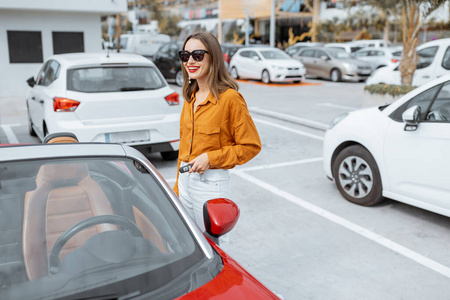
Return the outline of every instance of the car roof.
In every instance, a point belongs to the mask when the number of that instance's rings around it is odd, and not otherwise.
[[[92,53],[80,53],[60,54],[51,56],[49,59],[55,59],[62,63],[68,68],[75,66],[84,65],[91,65],[114,64],[146,64],[153,65],[153,63],[148,59],[140,55],[135,54],[121,53],[108,53],[104,52]]]
[[[419,48],[433,46],[450,45],[450,38],[444,38],[442,39],[435,40],[428,42],[427,42],[417,47]]]

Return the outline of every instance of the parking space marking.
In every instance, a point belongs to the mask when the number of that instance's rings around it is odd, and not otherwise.
[[[271,122],[256,118],[253,118],[254,121],[268,125],[274,127],[285,130],[290,132],[308,137],[319,140],[323,140],[324,138],[321,136],[312,134],[298,130],[297,130],[281,125]]]
[[[359,109],[359,108],[347,106],[334,104],[334,103],[323,102],[321,103],[317,103],[316,105],[329,107],[342,109],[348,111],[353,111]]]
[[[449,278],[450,278],[450,268],[420,254],[397,243],[356,224],[351,222],[328,211],[276,187],[270,184],[245,173],[244,171],[235,171],[234,174],[274,194],[324,218],[364,237],[405,257],[410,259],[428,268]]]
[[[248,109],[250,110],[248,111],[275,118],[286,121],[294,122],[295,123],[314,128],[322,130],[326,130],[328,127],[328,125],[323,123],[318,122],[302,118],[297,117],[292,115],[271,111],[259,108],[260,107],[252,107]]]
[[[16,126],[20,126],[20,124],[2,124],[0,126],[4,132],[8,141],[8,143],[13,144],[18,144],[19,142],[16,136],[12,130],[11,127]]]

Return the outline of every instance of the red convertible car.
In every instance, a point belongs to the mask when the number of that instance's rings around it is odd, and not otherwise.
[[[202,233],[186,212],[170,187],[146,158],[138,151],[130,147],[118,144],[69,143],[64,139],[62,143],[31,145],[0,146],[0,299],[227,299],[279,299],[275,294],[266,288],[214,243],[215,238],[231,230],[239,218],[239,210],[233,202],[227,199],[213,199],[204,206],[205,223],[208,233]]]

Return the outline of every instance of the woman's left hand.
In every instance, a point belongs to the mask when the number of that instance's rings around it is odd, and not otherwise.
[[[202,174],[207,170],[210,168],[210,164],[208,156],[206,153],[203,153],[189,162],[187,163],[193,165],[191,169],[190,168],[189,173],[193,173],[198,172],[196,173]]]

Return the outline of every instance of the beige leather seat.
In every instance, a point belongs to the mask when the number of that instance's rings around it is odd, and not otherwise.
[[[48,258],[53,246],[60,235],[72,226],[88,218],[99,215],[114,214],[111,206],[105,194],[97,182],[89,176],[87,165],[83,163],[79,164],[60,164],[42,165],[36,177],[36,189],[27,193],[25,197],[23,233],[23,251],[25,268],[30,281],[48,275]],[[82,246],[91,237],[100,232],[110,230],[117,230],[116,225],[102,224],[81,231],[68,241],[62,250],[60,256],[61,260],[71,251]]]

